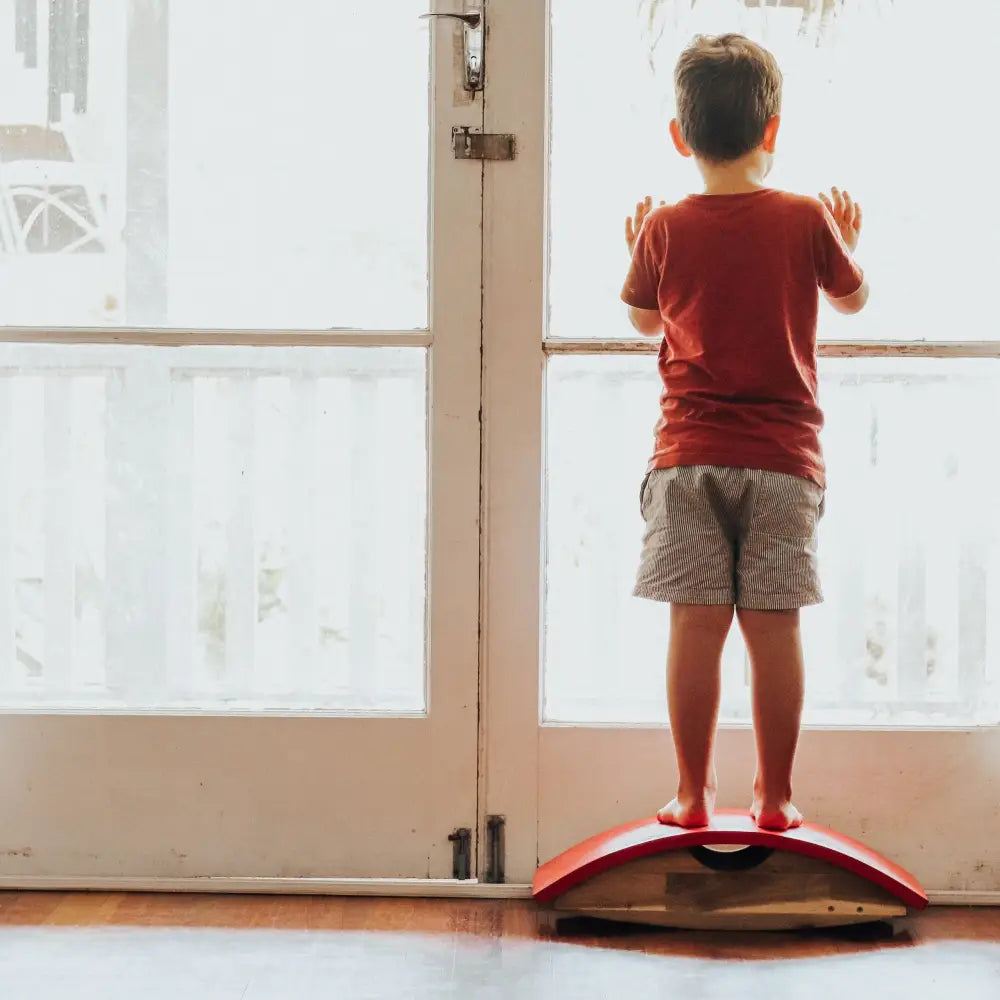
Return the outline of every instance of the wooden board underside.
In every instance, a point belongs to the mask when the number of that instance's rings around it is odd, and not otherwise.
[[[907,909],[894,895],[856,875],[804,856],[777,852],[760,865],[747,871],[717,871],[706,868],[685,851],[643,858],[597,875],[552,901],[557,917],[576,915],[694,929],[788,929],[809,926],[827,926],[883,920],[905,915]]]

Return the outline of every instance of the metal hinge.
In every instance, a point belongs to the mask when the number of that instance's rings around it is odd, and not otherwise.
[[[453,863],[452,878],[458,880],[467,880],[471,878],[471,828],[460,828],[447,837],[453,846]]]
[[[499,134],[483,133],[479,129],[468,127],[453,127],[452,132],[454,154],[456,159],[501,161],[510,161],[516,158],[516,137],[511,134]]]
[[[486,817],[486,863],[485,882],[489,884],[503,884],[505,880],[505,817],[500,815],[494,815]]]

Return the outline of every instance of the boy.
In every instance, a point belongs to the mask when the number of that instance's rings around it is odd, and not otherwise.
[[[791,802],[791,775],[800,726],[804,681],[798,609],[822,601],[815,560],[817,527],[824,504],[825,472],[818,436],[824,419],[817,403],[816,330],[819,289],[843,313],[857,313],[868,299],[868,285],[852,257],[861,229],[861,211],[846,192],[815,200],[764,187],[778,136],[782,76],[772,54],[741,36],[699,37],[680,57],[675,73],[677,115],[669,130],[680,155],[693,157],[705,182],[704,193],[654,210],[648,197],[625,224],[632,264],[622,295],[637,332],[662,338],[659,354],[662,414],[640,499],[646,527],[635,595],[672,604],[667,693],[679,774],[678,796],[657,814],[662,823],[696,828],[711,821],[717,786],[713,754],[720,693],[721,654],[735,611],[751,660],[757,763],[751,814],[759,827],[782,831],[800,825],[803,817]]]

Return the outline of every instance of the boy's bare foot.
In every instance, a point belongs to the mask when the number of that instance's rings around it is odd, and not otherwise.
[[[679,798],[675,798],[657,813],[657,820],[664,825],[673,825],[686,828],[697,828],[709,825],[714,809],[714,802],[707,798],[683,803]]]
[[[786,802],[775,805],[765,805],[761,800],[755,800],[751,809],[751,816],[759,828],[771,831],[781,832],[801,826],[803,822],[803,817],[799,810],[790,802]]]

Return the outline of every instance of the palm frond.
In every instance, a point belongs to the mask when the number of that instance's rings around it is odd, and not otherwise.
[[[872,0],[741,0],[747,8],[799,9],[801,13],[799,31],[800,37],[813,39],[815,45],[820,46],[829,40],[833,33],[838,18],[852,2],[872,2]],[[637,11],[648,39],[650,64],[669,24],[681,28],[685,20],[700,2],[707,3],[713,0],[637,0]],[[874,0],[877,4],[883,0]]]

